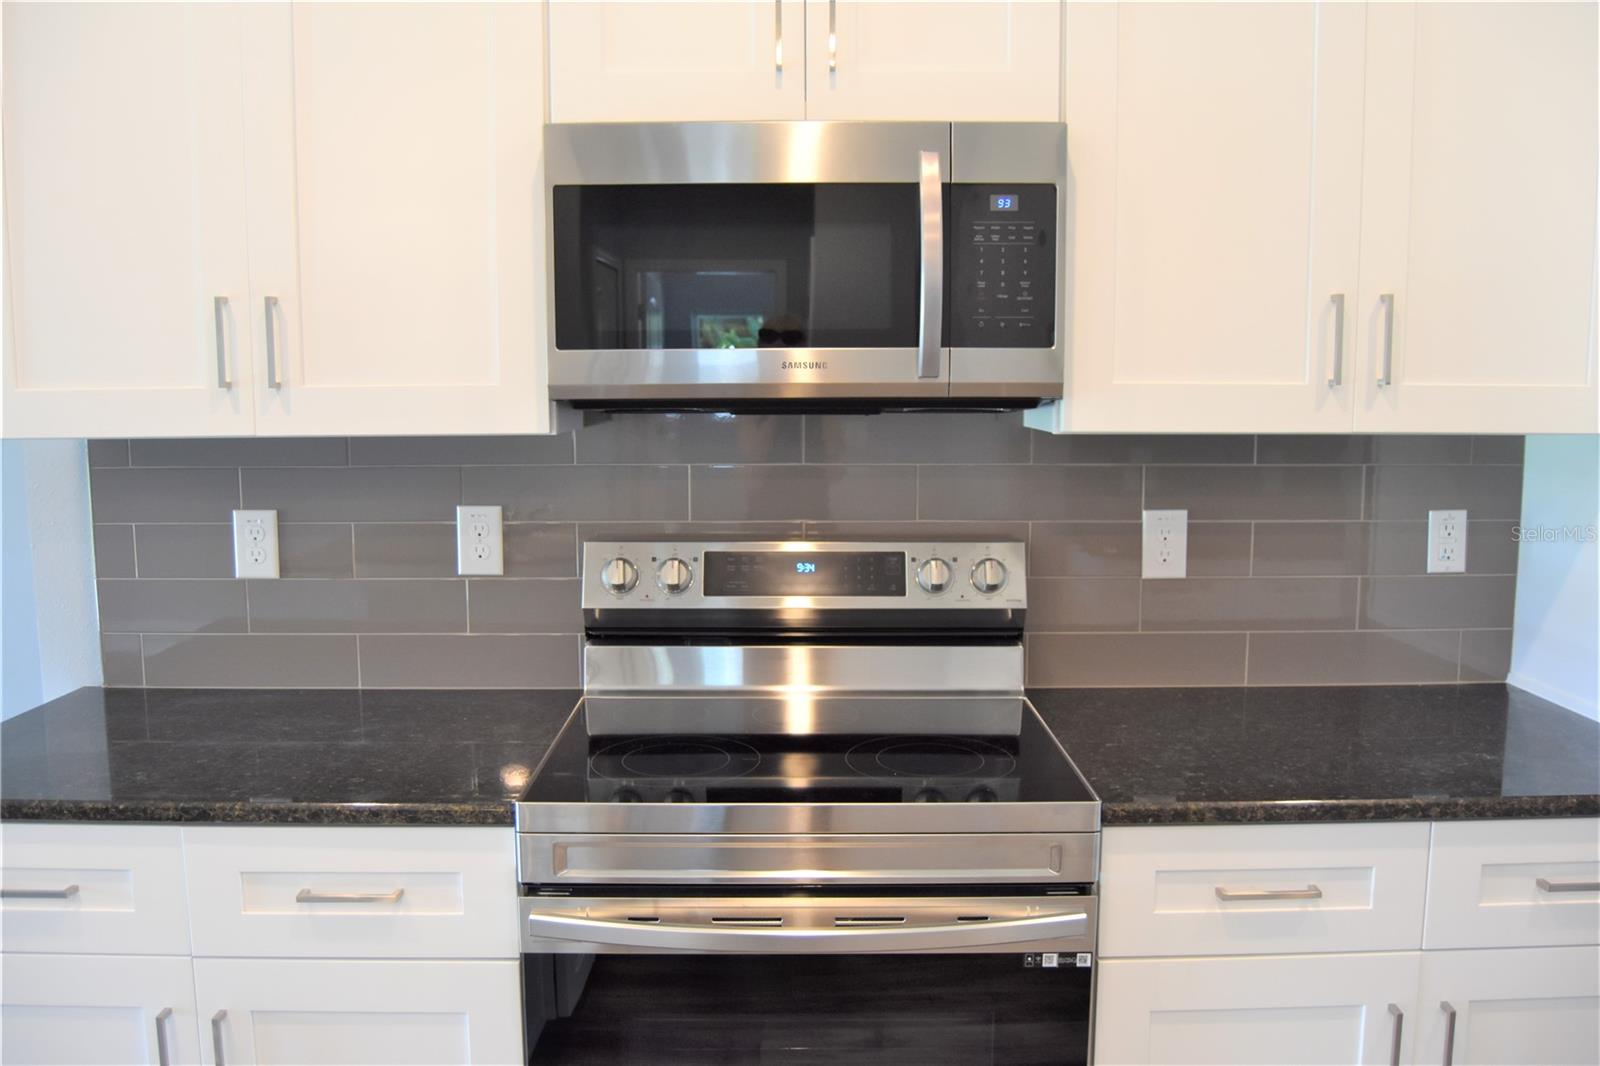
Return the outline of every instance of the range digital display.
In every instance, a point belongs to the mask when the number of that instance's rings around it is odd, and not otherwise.
[[[906,593],[906,557],[904,552],[827,552],[800,554],[793,552],[731,552],[709,551],[704,554],[704,593],[711,597],[767,596],[868,597],[903,597]]]

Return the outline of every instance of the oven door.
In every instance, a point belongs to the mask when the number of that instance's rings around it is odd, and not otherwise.
[[[678,124],[565,124],[546,127],[552,326],[549,379],[553,398],[578,401],[945,397],[951,361],[942,336],[945,273],[943,183],[949,178],[950,125],[930,123],[686,123]]]
[[[1060,1064],[1088,1062],[1095,913],[1093,896],[795,896],[523,898],[524,971],[530,1060],[537,1063],[674,1064]]]

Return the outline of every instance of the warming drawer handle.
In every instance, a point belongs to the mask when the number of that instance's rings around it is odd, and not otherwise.
[[[829,949],[870,951],[921,951],[1021,943],[1063,936],[1082,935],[1088,928],[1087,912],[1051,914],[1010,920],[917,927],[887,926],[829,928],[737,927],[639,923],[625,918],[613,920],[570,915],[534,913],[527,915],[529,934],[537,938],[667,951],[789,950],[806,951]]]
[[[1240,901],[1319,899],[1324,895],[1319,886],[1310,884],[1303,888],[1291,889],[1230,888],[1216,885],[1215,892],[1217,899],[1227,902]]]
[[[70,884],[58,889],[40,889],[0,888],[0,898],[9,899],[66,899],[76,896],[80,890],[80,886],[76,884]]]
[[[918,379],[939,378],[942,362],[943,295],[944,289],[944,227],[942,214],[943,192],[940,152],[924,150],[919,152],[919,189],[921,213],[921,291],[919,304]]]
[[[398,903],[403,896],[404,888],[397,888],[388,892],[321,892],[308,888],[303,888],[297,892],[295,899],[297,903]]]
[[[1541,877],[1536,879],[1536,885],[1542,891],[1548,893],[1573,892],[1600,892],[1600,881],[1554,881]]]

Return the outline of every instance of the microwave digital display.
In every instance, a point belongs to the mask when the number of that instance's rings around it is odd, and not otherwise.
[[[1019,210],[1020,204],[1019,199],[1016,194],[992,194],[990,198],[990,211],[1002,211],[1009,212]]]

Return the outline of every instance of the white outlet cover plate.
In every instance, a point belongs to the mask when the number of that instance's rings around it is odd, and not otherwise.
[[[458,506],[456,510],[457,518],[457,555],[458,575],[501,575],[504,571],[502,523],[502,506]]]
[[[275,579],[280,577],[278,525],[276,510],[234,510],[232,514],[235,572],[236,578],[258,578]]]
[[[1428,527],[1426,573],[1464,573],[1466,568],[1468,523],[1468,513],[1464,508],[1428,511]]]
[[[1173,579],[1186,577],[1187,557],[1187,510],[1144,510],[1143,516],[1142,577],[1146,579]]]

